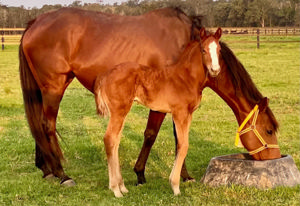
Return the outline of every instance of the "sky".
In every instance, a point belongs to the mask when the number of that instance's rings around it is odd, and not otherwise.
[[[35,7],[40,8],[44,5],[46,4],[51,5],[59,4],[63,5],[67,5],[71,4],[76,0],[0,0],[0,3],[3,5],[10,6],[19,7],[22,5],[26,8],[30,8]],[[102,0],[102,4],[112,4],[116,2],[119,3],[127,1],[128,0]],[[81,0],[82,4],[87,3],[96,3],[100,1],[98,0]]]

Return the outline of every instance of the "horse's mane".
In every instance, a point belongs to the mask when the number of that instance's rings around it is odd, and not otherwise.
[[[176,16],[181,19],[183,16],[183,18],[188,17],[184,11],[178,7],[166,7],[161,9],[150,11],[150,13],[153,12],[159,12],[160,14],[161,15],[167,17],[172,17]]]
[[[236,89],[236,93],[237,97],[240,93],[244,93],[243,94],[250,103],[253,106],[258,103],[264,98],[262,94],[261,94],[252,80],[251,77],[242,64],[237,58],[231,50],[224,42],[220,41],[221,51],[222,58],[223,58],[226,64],[230,74],[233,85]],[[279,125],[272,112],[270,108],[268,107],[267,106],[266,112],[270,118],[275,129],[276,130],[278,129]]]
[[[200,15],[188,16],[181,8],[177,7],[167,7],[163,9],[151,11],[154,12],[160,11],[160,15],[167,17],[176,17],[187,24],[190,24],[191,26],[191,31],[190,40],[195,40],[199,41],[199,31],[203,26],[202,21],[204,17],[205,16]]]

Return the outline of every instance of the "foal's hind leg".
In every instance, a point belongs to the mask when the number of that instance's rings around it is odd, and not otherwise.
[[[110,118],[104,138],[104,140],[106,152],[108,164],[109,176],[109,187],[114,193],[115,197],[121,197],[124,195],[121,193],[127,193],[128,191],[126,188],[122,177],[120,168],[118,151],[122,128],[123,130],[123,125],[126,115],[117,115],[113,113],[112,113]]]

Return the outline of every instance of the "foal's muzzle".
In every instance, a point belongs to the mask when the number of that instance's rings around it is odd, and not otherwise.
[[[220,66],[216,66],[218,65],[214,66],[209,66],[208,70],[211,77],[215,77],[219,74],[221,70]]]

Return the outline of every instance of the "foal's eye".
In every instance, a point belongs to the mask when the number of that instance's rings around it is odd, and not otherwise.
[[[271,130],[267,130],[267,134],[272,135],[273,133],[273,131]]]

